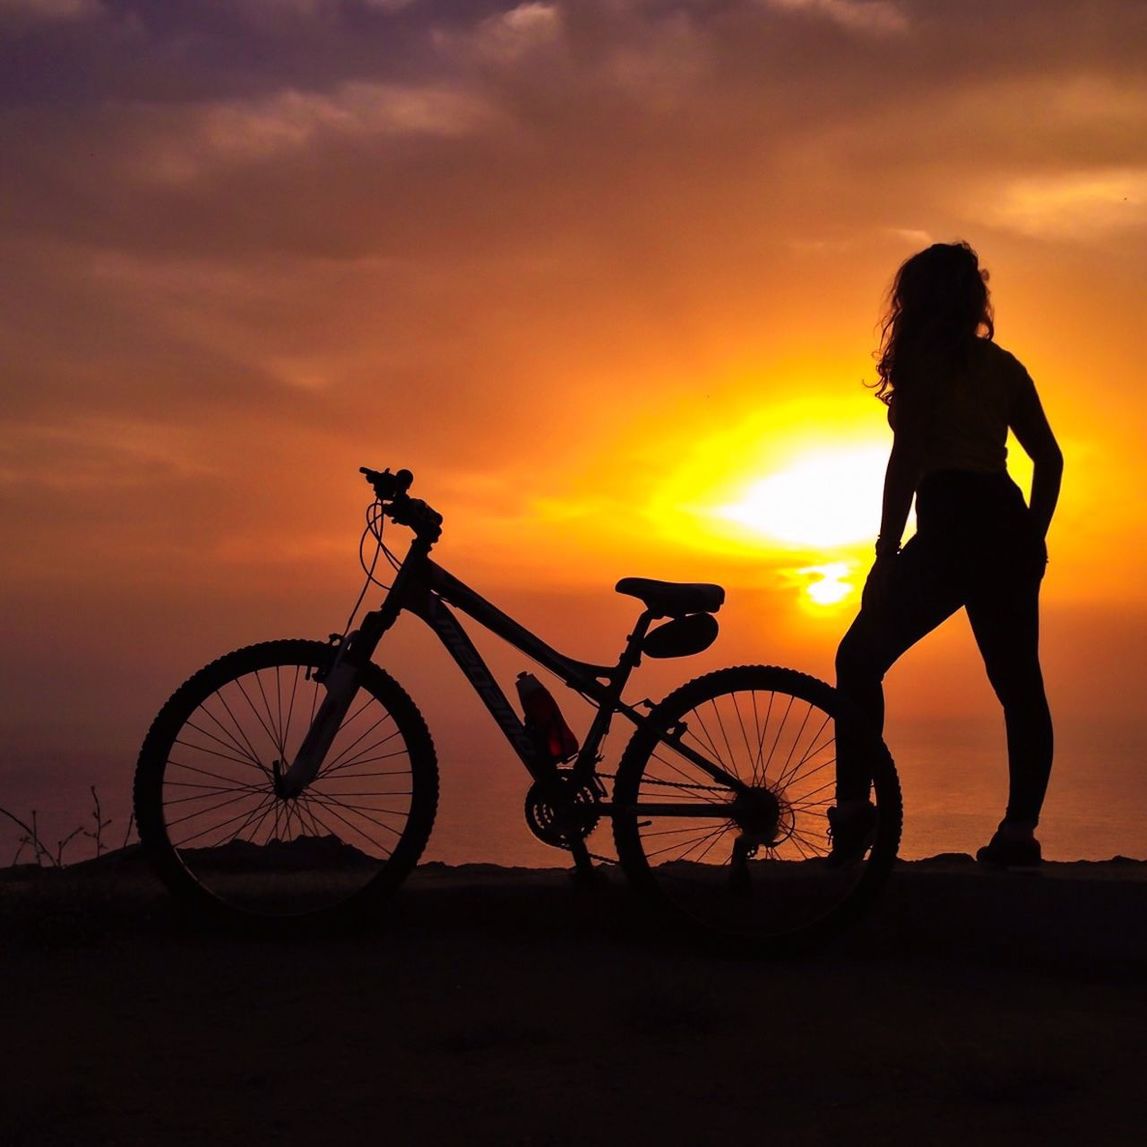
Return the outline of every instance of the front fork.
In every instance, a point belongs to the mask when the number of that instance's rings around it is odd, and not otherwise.
[[[397,610],[384,608],[365,614],[362,626],[344,638],[338,646],[332,666],[319,679],[326,689],[326,693],[294,759],[289,763],[277,759],[272,762],[273,785],[276,796],[282,799],[297,798],[317,776],[336,736],[357,694],[362,673],[385,631],[393,624]]]

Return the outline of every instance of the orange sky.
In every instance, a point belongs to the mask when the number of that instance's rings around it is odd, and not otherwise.
[[[184,675],[213,653],[262,637],[337,630],[358,587],[354,551],[364,499],[358,464],[412,468],[419,492],[448,515],[441,561],[581,655],[607,658],[631,616],[609,587],[623,574],[722,580],[731,592],[716,660],[785,660],[824,675],[851,612],[877,521],[884,410],[866,389],[882,295],[899,261],[929,241],[967,238],[991,270],[999,341],[1029,365],[1067,458],[1045,592],[1048,684],[1063,709],[1137,715],[1147,681],[1143,331],[1147,314],[1147,24],[1140,3],[803,0],[524,3],[336,0],[8,0],[0,8],[3,441],[5,784],[28,759],[69,760],[68,782],[117,784],[152,712]],[[970,642],[946,631],[918,659],[905,711],[943,710],[951,680],[970,681],[970,706],[986,707]],[[823,568],[852,595],[818,606],[807,594]],[[829,481],[851,499],[835,507],[822,496]],[[776,518],[773,503],[798,504],[798,518]]]

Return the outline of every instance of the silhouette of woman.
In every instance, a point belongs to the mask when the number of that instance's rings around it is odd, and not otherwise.
[[[836,663],[838,687],[882,730],[884,717],[883,676],[904,651],[964,606],[991,683],[1004,709],[1009,767],[1009,799],[1005,815],[990,842],[976,853],[981,862],[1003,866],[1039,864],[1042,854],[1035,834],[1052,764],[1053,732],[1038,656],[1038,594],[1047,559],[1045,538],[1058,498],[1064,461],[1029,375],[1018,359],[996,345],[987,278],[972,247],[962,243],[933,245],[909,258],[897,271],[883,324],[876,395],[887,404],[894,440],[886,471],[881,526],[859,613],[839,646]],[[841,863],[861,855],[871,838],[876,814],[868,799],[868,779],[845,730],[839,730],[836,805],[829,812],[833,861]],[[1034,463],[1030,507],[1006,471],[1006,439],[1009,428]],[[901,540],[913,495],[916,500],[917,530],[901,549]]]

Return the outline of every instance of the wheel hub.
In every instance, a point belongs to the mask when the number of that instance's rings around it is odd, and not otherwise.
[[[776,846],[791,835],[795,822],[795,817],[789,805],[768,788],[754,788],[741,793],[734,802],[732,809],[732,818],[746,838],[752,841],[754,845]]]

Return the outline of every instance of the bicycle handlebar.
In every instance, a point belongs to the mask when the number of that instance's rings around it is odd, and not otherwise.
[[[422,500],[409,498],[407,492],[413,481],[412,471],[401,469],[392,475],[388,468],[381,472],[360,466],[360,471],[372,487],[386,514],[395,522],[413,529],[417,537],[432,543],[441,535],[443,516]]]
[[[388,501],[406,494],[413,481],[413,473],[403,468],[393,475],[388,468],[381,472],[365,467],[360,467],[360,472],[364,474],[368,482],[374,489],[380,501]]]

